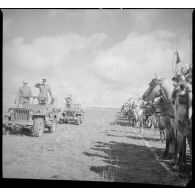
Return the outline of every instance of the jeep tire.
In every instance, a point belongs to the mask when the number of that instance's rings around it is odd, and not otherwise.
[[[81,123],[81,117],[79,115],[77,118],[76,124],[77,122],[77,125],[80,125]]]
[[[2,132],[3,135],[6,135],[6,129],[7,128],[3,127]]]
[[[42,135],[44,128],[44,120],[41,118],[36,118],[33,120],[32,135],[36,137],[40,137]]]
[[[54,133],[56,130],[56,123],[53,123],[52,125],[48,127],[50,133]]]

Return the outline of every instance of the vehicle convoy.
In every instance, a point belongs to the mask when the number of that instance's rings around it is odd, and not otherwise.
[[[65,123],[69,124],[67,123],[73,123],[78,125],[82,124],[82,123],[84,119],[84,113],[82,109],[81,110],[81,105],[79,104],[71,104],[71,106],[67,106],[63,111],[59,119],[59,123],[61,124]]]
[[[54,133],[56,130],[56,128],[58,113],[55,107],[55,100],[53,99],[50,104],[43,104],[43,105],[36,103],[35,102],[36,98],[39,102],[39,97],[35,96],[32,96],[33,100],[33,102],[31,103],[21,104],[15,107],[10,108],[8,109],[8,113],[4,114],[3,119],[3,134],[7,134],[8,132],[13,133],[19,132],[23,129],[30,129],[31,135],[37,137],[41,136],[47,127],[50,133]]]

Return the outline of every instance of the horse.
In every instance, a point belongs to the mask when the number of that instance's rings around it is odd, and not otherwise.
[[[144,119],[145,115],[144,117],[144,113],[143,109],[138,106],[137,107],[136,105],[132,107],[133,115],[134,126],[139,126],[140,127],[140,131],[143,132],[143,123]]]
[[[156,122],[157,122],[155,117],[154,114],[154,107],[151,103],[147,102],[146,104],[142,104],[141,108],[143,109],[144,119],[144,126],[147,128],[152,128],[152,129],[156,128]]]
[[[163,141],[166,140],[165,128],[165,124],[163,123],[165,123],[164,118],[161,113],[158,107],[158,106],[161,102],[161,98],[155,98],[153,103],[149,103],[148,101],[147,108],[148,106],[148,111],[150,114],[150,119],[152,122],[152,128],[155,129],[155,136],[156,134],[156,130],[158,127],[160,134],[160,138],[161,142],[165,142]]]
[[[185,164],[186,162],[186,137],[187,139],[189,144],[191,155],[192,153],[192,119],[191,121],[192,115],[192,88],[191,84],[187,83],[180,83],[177,87],[173,94],[175,105],[175,127],[177,131],[178,135],[178,144],[179,160],[179,165]]]
[[[162,103],[157,106],[162,114],[165,126],[166,134],[166,147],[162,157],[163,159],[170,158],[171,153],[169,152],[173,145],[174,151],[174,158],[177,162],[177,153],[178,151],[177,142],[175,129],[174,108],[172,104],[172,93],[174,89],[174,87],[172,81],[164,78],[157,79],[159,78],[155,77],[149,84],[149,88],[144,93],[142,98],[147,101],[151,101],[153,102],[155,98],[160,97],[161,97],[161,99]]]
[[[162,114],[159,108],[160,105],[163,104],[164,104],[162,99],[161,97],[159,98],[155,98],[154,102],[153,103],[154,111],[155,109],[154,113],[156,120],[157,122],[158,120],[158,126],[160,133],[160,139],[162,143],[165,139],[166,140],[165,119],[165,118]],[[157,128],[157,123],[156,126]]]
[[[132,125],[132,121],[133,117],[132,119],[133,113],[133,112],[131,108],[132,105],[130,103],[126,103],[122,106],[121,111],[121,112],[124,118],[127,119],[128,119],[129,123],[127,124],[131,126]]]

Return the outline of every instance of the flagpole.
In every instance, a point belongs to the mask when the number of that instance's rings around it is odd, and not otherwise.
[[[189,27],[189,32],[190,38],[189,36],[190,40],[189,38],[190,44],[190,58],[192,64],[192,49],[191,36],[192,38],[191,33],[191,27]]]
[[[174,51],[172,42],[171,41],[171,46],[173,53],[173,61],[172,70],[172,74],[174,77],[175,64],[175,52]]]

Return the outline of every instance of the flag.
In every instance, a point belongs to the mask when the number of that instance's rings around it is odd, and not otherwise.
[[[175,52],[175,64],[177,64],[181,61],[177,50]]]

